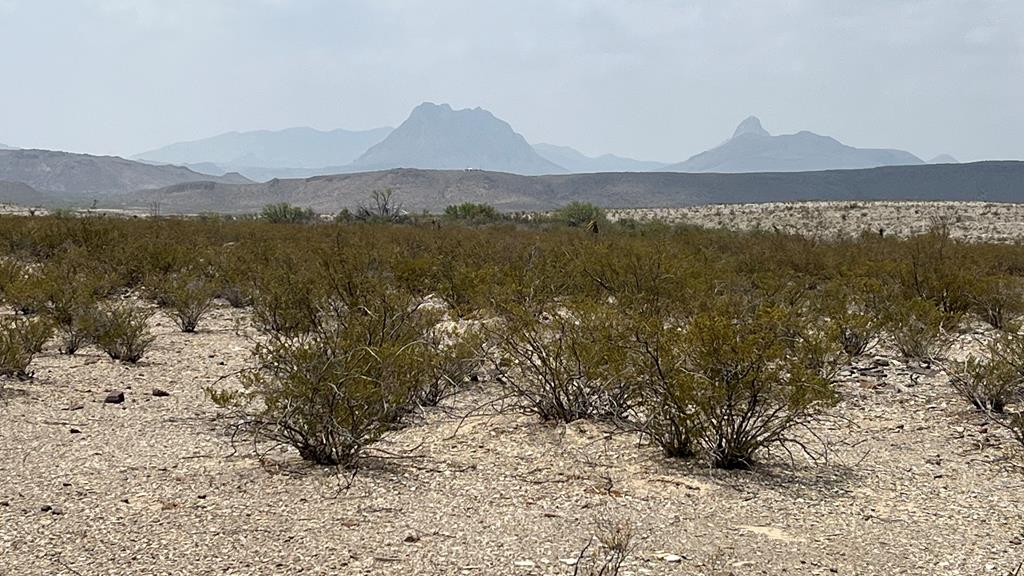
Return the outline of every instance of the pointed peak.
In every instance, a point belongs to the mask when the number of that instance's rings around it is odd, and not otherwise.
[[[733,135],[734,138],[747,134],[754,134],[760,136],[770,136],[770,133],[763,128],[760,119],[755,116],[750,116],[739,124]]]

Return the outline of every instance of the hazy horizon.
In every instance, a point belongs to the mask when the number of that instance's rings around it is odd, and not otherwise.
[[[399,125],[415,105],[425,101],[488,109],[533,142],[570,146],[590,155],[610,154],[675,163],[724,141],[743,118],[756,114],[774,135],[807,130],[834,137],[851,146],[904,149],[926,159],[948,152],[962,161],[1023,158],[1024,109],[1018,101],[1024,92],[1024,3],[1007,0],[870,0],[842,5],[801,0],[679,2],[664,0],[632,0],[495,3],[458,1],[198,0],[0,0],[0,34],[5,40],[5,88],[0,95],[0,142],[13,146],[128,156],[175,142],[200,139],[225,132],[297,127],[358,130]]]

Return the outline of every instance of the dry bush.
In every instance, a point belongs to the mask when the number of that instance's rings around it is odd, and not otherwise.
[[[439,325],[428,331],[426,338],[426,354],[431,373],[416,395],[417,403],[424,406],[434,406],[456,394],[481,365],[484,355],[484,340],[482,330],[478,327],[466,328],[460,332],[456,329],[444,329]]]
[[[235,396],[212,395],[223,404],[235,404],[241,411],[242,422],[261,439],[294,447],[303,459],[322,465],[354,466],[364,450],[395,424],[410,408],[423,386],[434,374],[427,348],[426,337],[436,318],[420,310],[409,296],[382,292],[376,298],[340,312],[315,331],[295,335],[271,334],[267,342],[258,346],[254,353],[257,366],[243,375],[244,392]]]
[[[624,563],[635,551],[637,546],[634,540],[634,528],[631,523],[624,521],[615,521],[607,519],[598,522],[594,536],[580,552],[575,560],[573,575],[585,576],[617,576],[621,573]],[[593,547],[596,539],[597,546]]]
[[[1013,324],[1024,312],[1024,287],[1020,278],[1004,275],[997,275],[980,278],[971,297],[971,311],[979,318],[994,328],[1003,331],[1012,330]]]
[[[831,381],[842,359],[826,331],[807,323],[798,311],[766,303],[745,306],[736,302],[724,302],[707,311],[701,312],[683,326],[669,326],[644,338],[635,371],[649,389],[646,406],[650,435],[669,453],[678,452],[685,456],[690,447],[719,468],[750,468],[758,454],[769,447],[803,443],[793,434],[819,419],[837,398]]]
[[[181,331],[187,333],[195,332],[200,321],[213,308],[213,301],[216,291],[212,283],[200,275],[184,273],[166,278],[161,286],[162,299],[167,307],[167,314]]]
[[[612,307],[577,304],[570,307],[560,307],[539,315],[527,310],[507,314],[502,324],[491,330],[497,342],[495,349],[498,380],[509,393],[519,401],[522,409],[545,420],[571,422],[581,419],[607,419],[620,420],[626,417],[634,404],[634,388],[623,375],[622,349],[614,344],[617,337]]]
[[[154,340],[148,328],[148,322],[154,312],[137,304],[127,301],[100,308],[96,320],[96,344],[112,359],[133,364],[140,360]]]
[[[52,333],[52,329],[46,321],[36,318],[27,319],[7,316],[0,318],[0,376],[27,379],[32,375],[28,368],[35,354],[40,352],[45,342]]]
[[[1019,369],[1006,357],[1010,349],[1003,341],[991,344],[988,358],[979,359],[972,356],[962,362],[950,362],[945,365],[950,384],[959,395],[978,409],[988,412],[1003,413],[1007,405],[1019,396],[1024,377]]]
[[[885,325],[897,349],[905,358],[916,359],[929,359],[943,354],[949,343],[947,328],[956,324],[957,320],[945,314],[930,301],[917,298],[911,300],[893,302],[886,314]]]

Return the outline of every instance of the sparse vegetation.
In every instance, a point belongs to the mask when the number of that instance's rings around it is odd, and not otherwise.
[[[141,360],[154,339],[149,330],[148,321],[154,315],[152,311],[134,303],[126,301],[101,308],[97,317],[96,344],[112,359],[132,364]]]
[[[260,218],[268,223],[281,224],[304,224],[312,222],[316,219],[317,215],[311,208],[304,208],[285,203],[265,205],[260,213]]]
[[[46,341],[52,333],[52,329],[46,321],[38,318],[19,318],[7,316],[0,318],[0,377],[12,377],[20,379],[29,379],[32,375],[29,366],[34,356],[41,351]]]

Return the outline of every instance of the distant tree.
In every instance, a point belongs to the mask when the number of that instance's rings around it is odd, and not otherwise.
[[[450,219],[466,221],[476,223],[495,222],[503,219],[503,216],[493,206],[483,203],[476,203],[467,202],[456,205],[450,205],[445,208],[444,212],[444,216]]]
[[[372,191],[371,196],[372,205],[366,205],[358,207],[355,216],[358,221],[368,222],[398,223],[405,222],[408,218],[408,214],[403,210],[402,205],[395,202],[393,189],[388,188],[382,191],[378,190]]]
[[[264,206],[260,214],[260,218],[265,221],[272,223],[288,223],[299,224],[312,222],[316,217],[316,213],[310,208],[304,208],[281,202],[283,203],[271,204]]]
[[[592,228],[596,230],[598,225],[602,225],[607,222],[606,212],[603,209],[593,204],[582,202],[572,202],[555,211],[555,219],[564,223],[571,227],[583,227]]]

